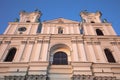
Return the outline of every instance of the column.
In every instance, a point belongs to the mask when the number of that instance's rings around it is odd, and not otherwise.
[[[4,61],[2,60],[6,57],[4,56],[7,48],[9,44],[5,43],[3,44],[1,44],[0,51],[0,61]]]
[[[85,48],[87,59],[88,61],[92,62],[96,62],[95,54],[92,46],[92,42],[85,42]]]
[[[87,45],[88,49],[89,53],[88,53],[90,57],[90,61],[92,62],[96,62],[96,59],[94,51],[92,44],[89,44]]]
[[[83,42],[79,42],[78,45],[79,54],[80,58],[80,61],[87,61],[86,55],[84,47]]]
[[[101,62],[102,63],[106,62],[106,61],[103,54],[101,47],[99,44],[95,44],[97,45],[94,45],[94,49],[97,61],[97,62]]]
[[[79,61],[78,55],[77,44],[76,46],[76,41],[73,41],[72,44],[72,57],[73,61]]]
[[[66,27],[66,34],[69,34],[70,33],[67,25]]]
[[[42,33],[43,35],[44,31],[44,26],[46,25],[42,24],[41,34]]]
[[[30,61],[39,61],[39,59],[41,52],[42,44],[42,40],[38,40],[34,45],[31,55]]]
[[[70,34],[74,34],[74,30],[73,26],[70,25]]]
[[[49,50],[48,49],[49,45],[49,41],[43,41],[43,43],[41,53],[40,60],[42,61],[46,61],[48,56],[48,52]]]
[[[30,34],[36,34],[37,32],[37,31],[39,24],[35,23],[37,24],[32,24],[31,27]]]
[[[88,32],[86,26],[84,24],[83,28],[85,36],[86,35],[88,35]]]
[[[21,58],[26,45],[27,41],[22,41],[18,51],[17,52],[15,56],[15,60],[13,61],[17,62],[21,61]]]
[[[46,27],[47,29],[47,34],[50,34],[50,24]]]
[[[55,34],[55,28],[56,27],[52,26],[52,34]]]
[[[113,45],[114,54],[113,52],[112,54],[113,56],[117,63],[118,61],[120,64],[120,57],[119,59],[120,53],[120,52],[117,46],[118,45]]]
[[[28,62],[30,57],[33,45],[33,43],[28,43],[25,48],[24,52],[22,56],[22,61],[24,62]]]
[[[11,26],[11,24],[9,24],[9,25],[5,31],[4,34],[8,34],[6,33],[10,34],[8,32]]]

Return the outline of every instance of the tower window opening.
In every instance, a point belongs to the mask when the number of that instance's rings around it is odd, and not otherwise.
[[[29,19],[28,21],[25,22],[30,23]]]
[[[8,52],[8,53],[4,61],[6,62],[10,62],[13,61],[15,55],[17,50],[16,48],[11,48]]]
[[[98,36],[104,35],[102,31],[103,30],[97,29],[96,28],[96,32]]]
[[[58,34],[63,34],[63,28],[59,27],[58,30]]]
[[[91,23],[96,23],[93,21],[91,21]]]
[[[63,52],[59,51],[60,52],[56,52],[54,55],[53,61],[53,65],[67,65],[68,63],[67,58],[67,54]]]
[[[104,49],[105,54],[107,58],[108,62],[115,63],[116,62],[113,56],[111,51],[108,49]]]
[[[83,34],[84,32],[83,28],[80,29],[80,34]]]

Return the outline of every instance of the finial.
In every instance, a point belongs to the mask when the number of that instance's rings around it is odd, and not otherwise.
[[[17,18],[16,17],[14,21],[16,22],[19,22],[19,19]]]
[[[35,12],[42,12],[38,9],[35,9]]]
[[[107,19],[103,19],[103,23],[107,23],[108,22]]]
[[[22,12],[27,12],[25,10],[21,10],[23,11],[19,11]]]

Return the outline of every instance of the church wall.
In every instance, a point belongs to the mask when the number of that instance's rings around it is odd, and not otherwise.
[[[53,20],[42,22],[38,22],[38,18],[40,17],[40,13],[38,10],[38,12],[29,13],[29,14],[25,12],[20,13],[20,22],[10,22],[8,26],[8,27],[4,33],[4,35],[0,35],[0,79],[3,78],[4,80],[4,76],[26,76],[26,74],[29,79],[31,75],[31,77],[34,78],[38,75],[40,77],[45,80],[47,76],[51,80],[62,80],[60,79],[72,80],[70,79],[76,80],[81,79],[80,76],[87,76],[83,79],[87,79],[89,74],[90,76],[88,77],[94,77],[98,76],[102,77],[107,76],[120,78],[120,58],[119,60],[120,51],[119,40],[120,42],[119,36],[116,36],[116,34],[111,24],[106,22],[102,22],[100,18],[101,14],[100,12],[92,13],[88,13],[84,12],[81,14],[83,21],[81,22],[74,21],[65,19],[64,18],[60,18]],[[5,61],[5,59],[9,51],[14,46],[17,50],[15,55],[12,61]],[[109,49],[115,59],[116,62],[109,62],[105,54],[104,49],[107,49],[105,48]],[[53,63],[55,59],[54,55],[59,52],[60,54],[59,58],[57,57],[56,56],[57,60],[64,59],[65,64],[55,64]],[[101,31],[104,35],[97,35],[96,29],[100,29]],[[19,31],[18,29],[22,27],[24,27],[27,29],[24,31]],[[38,31],[38,27],[42,27],[41,31],[40,33],[36,32]],[[80,33],[80,29],[83,29],[83,34]],[[62,29],[59,34],[58,32],[59,28]],[[64,58],[60,57],[64,54]]]

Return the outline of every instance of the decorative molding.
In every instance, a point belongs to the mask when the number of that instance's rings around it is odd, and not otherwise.
[[[115,45],[117,45],[117,42],[110,42],[110,44]]]
[[[100,45],[102,43],[98,42],[94,42],[95,45]]]
[[[47,40],[43,40],[43,43],[49,43],[51,41]]]
[[[21,41],[22,44],[27,44],[27,41]]]
[[[29,44],[34,44],[36,42],[34,41],[29,41]]]
[[[37,40],[37,43],[42,43],[44,41],[42,40]]]
[[[90,42],[85,42],[89,45],[92,45],[94,43]]]
[[[5,44],[10,44],[12,42],[10,41],[4,41]]]

